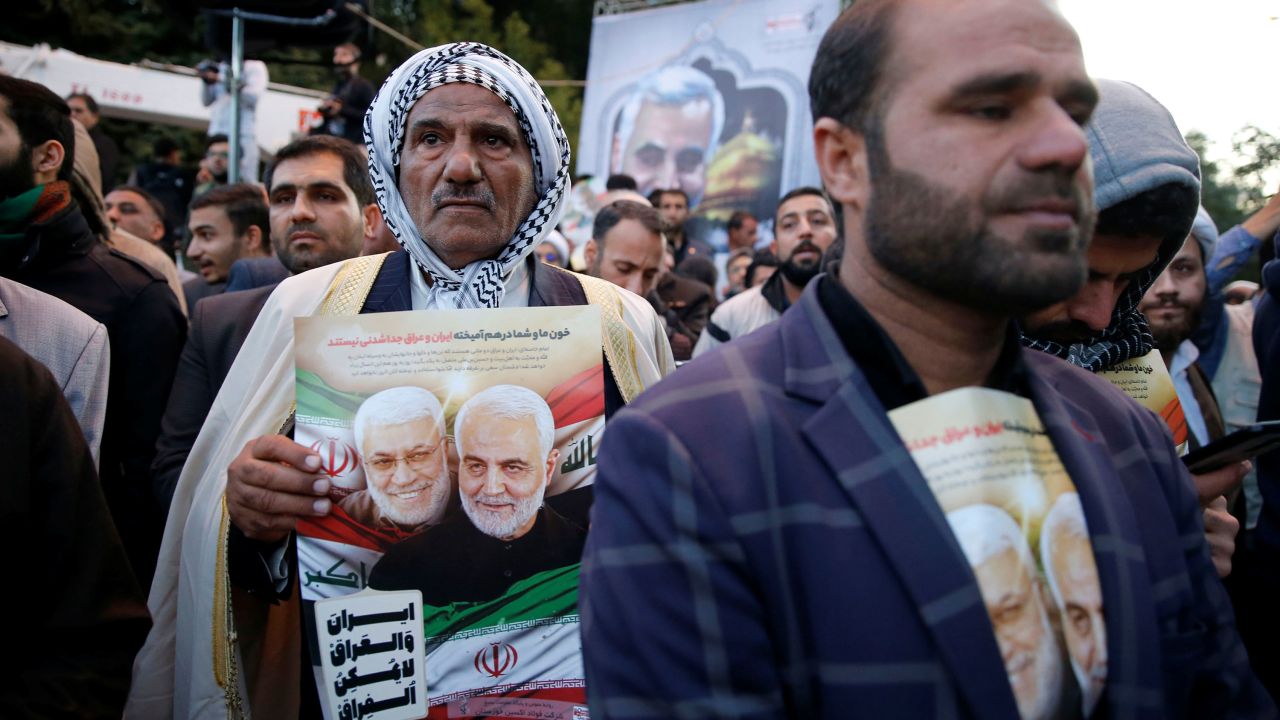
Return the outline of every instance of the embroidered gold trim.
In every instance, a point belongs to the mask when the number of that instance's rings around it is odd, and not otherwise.
[[[575,274],[581,285],[589,303],[600,308],[603,347],[615,380],[625,401],[629,403],[645,389],[637,366],[635,337],[622,318],[623,307],[621,298],[614,285],[606,281],[590,276]]]
[[[229,516],[224,493],[222,498],[216,561],[212,621],[212,636],[213,666],[216,683],[223,689],[229,718],[236,719],[245,717],[243,700],[239,691],[236,658],[236,635],[228,567],[228,550]],[[351,315],[359,313],[389,252],[379,255],[358,257],[344,262],[332,281],[317,313],[321,315]],[[297,402],[291,402],[288,415],[279,428],[281,433],[286,430],[294,415]]]

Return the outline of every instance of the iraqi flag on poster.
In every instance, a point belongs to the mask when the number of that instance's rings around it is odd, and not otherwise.
[[[475,716],[577,720],[588,718],[582,660],[577,601],[579,564],[540,573],[512,585],[504,595],[483,603],[456,603],[443,607],[425,606],[423,613],[430,720]]]

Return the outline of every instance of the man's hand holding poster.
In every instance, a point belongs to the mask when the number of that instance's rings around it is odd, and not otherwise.
[[[327,718],[339,717],[350,704],[325,678],[326,618],[380,593],[352,595],[362,590],[421,592],[420,641],[412,657],[425,670],[427,703],[430,717],[586,717],[577,605],[578,562],[585,539],[596,448],[605,422],[599,310],[583,307],[399,313],[297,318],[297,441],[320,452],[332,483],[330,516],[299,524],[298,558],[304,611],[311,617],[309,649]],[[369,706],[365,717],[391,717],[405,706]],[[375,682],[405,683],[382,669]]]

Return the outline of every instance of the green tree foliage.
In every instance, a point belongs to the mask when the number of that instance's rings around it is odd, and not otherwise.
[[[180,3],[163,0],[35,0],[35,2],[6,3],[4,23],[0,24],[0,40],[27,45],[46,43],[95,58],[126,63],[147,59],[182,64],[192,64],[203,56],[201,37],[191,10],[179,11]]]
[[[500,15],[488,0],[418,0],[390,4],[378,18],[427,47],[462,40],[477,41],[496,47],[522,64],[540,81],[582,78],[585,74],[585,60],[578,68],[577,58],[566,59],[556,52],[557,44],[543,39],[558,24],[556,7],[544,7],[537,20],[541,33],[514,9]],[[583,91],[581,86],[553,86],[543,86],[564,127],[572,145],[576,146],[582,109]],[[392,37],[381,35],[377,41],[379,49],[377,64],[372,70],[379,81],[414,51]],[[589,20],[590,10],[586,3],[574,1],[566,4]]]
[[[1201,167],[1201,203],[1222,231],[1237,224],[1248,216],[1242,208],[1243,190],[1231,173],[1224,170],[1220,162],[1209,160],[1207,152],[1210,139],[1202,132],[1194,130],[1186,134],[1187,144],[1199,155]]]
[[[1236,169],[1236,176],[1241,181],[1243,211],[1250,214],[1261,208],[1269,197],[1276,192],[1274,172],[1280,165],[1280,138],[1254,125],[1249,125],[1235,132],[1232,139],[1233,154],[1239,159]]]

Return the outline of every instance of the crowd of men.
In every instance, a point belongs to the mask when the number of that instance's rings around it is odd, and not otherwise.
[[[0,402],[7,407],[5,511],[20,567],[52,592],[18,592],[20,654],[0,699],[4,717],[321,717],[298,601],[298,524],[341,511],[365,526],[403,538],[372,570],[373,589],[419,589],[428,605],[497,601],[513,583],[543,569],[581,562],[579,651],[591,717],[1277,717],[1280,636],[1268,604],[1280,580],[1280,455],[1189,473],[1178,455],[1280,414],[1280,376],[1268,362],[1280,341],[1279,264],[1266,263],[1261,287],[1226,293],[1254,252],[1273,257],[1280,198],[1223,233],[1200,205],[1200,162],[1159,100],[1131,83],[1088,77],[1076,32],[1043,0],[862,0],[828,28],[810,72],[812,131],[821,186],[788,188],[770,219],[738,211],[727,222],[728,249],[718,252],[691,228],[702,185],[677,173],[611,176],[580,248],[555,229],[572,187],[568,138],[541,89],[524,68],[492,47],[464,42],[423,50],[394,71],[377,94],[359,75],[359,47],[335,49],[337,80],[317,131],[275,151],[258,182],[228,183],[228,138],[215,133],[198,177],[184,171],[171,141],[114,187],[118,152],[98,127],[95,101],[0,75]],[[500,384],[469,397],[447,427],[441,399],[421,387],[390,387],[363,400],[352,424],[367,486],[335,501],[318,452],[293,440],[293,318],[306,315],[591,305],[609,308],[617,338],[601,340],[606,432],[594,484],[563,487],[551,408],[531,389]],[[974,387],[1026,402],[1059,475],[1027,473],[1045,507],[1032,523],[990,501],[948,505],[894,424],[902,409]],[[1113,378],[1153,359],[1172,381],[1177,412],[1151,412],[1138,385]],[[203,70],[216,97],[218,69]]]

